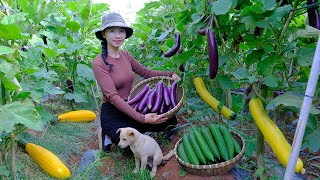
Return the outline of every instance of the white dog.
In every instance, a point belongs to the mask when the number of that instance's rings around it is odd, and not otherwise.
[[[117,134],[120,130],[120,142],[117,144],[121,147],[119,148],[124,148],[128,146],[130,146],[130,148],[134,155],[135,159],[135,164],[136,166],[133,172],[135,173],[139,170],[139,166],[141,170],[145,170],[146,168],[148,157],[152,157],[153,159],[153,164],[150,176],[153,177],[156,175],[157,167],[159,165],[164,161],[168,160],[171,156],[175,154],[174,150],[172,150],[165,156],[164,157],[161,149],[158,143],[151,137],[147,135],[145,135],[133,128],[128,127],[126,128],[120,128],[117,130]],[[141,167],[140,164],[140,160],[141,162]]]

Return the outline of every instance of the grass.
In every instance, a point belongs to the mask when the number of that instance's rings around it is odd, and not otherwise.
[[[21,133],[17,138],[22,138],[29,142],[39,145],[47,149],[59,157],[62,162],[67,165],[67,166],[73,175],[77,169],[77,164],[67,164],[67,162],[72,155],[76,155],[83,156],[83,149],[87,148],[87,142],[91,140],[91,137],[93,133],[90,129],[94,126],[93,122],[90,123],[56,123],[52,125],[49,124],[45,130],[40,132],[28,133]],[[22,167],[18,167],[18,173],[19,177],[24,177],[27,179],[40,179],[44,180],[48,179],[52,179],[38,167],[25,151],[21,148],[17,148],[18,153],[16,161],[16,164]]]
[[[72,175],[70,179],[111,179],[127,180],[136,179],[147,180],[151,179],[149,170],[144,171],[140,171],[136,174],[132,173],[135,167],[134,158],[132,154],[126,156],[126,151],[116,147],[108,157],[101,151],[95,155],[95,161],[87,166],[84,171],[80,171],[79,167],[74,161],[70,160],[70,157],[75,156],[82,157],[84,154],[84,149],[88,149],[88,144],[94,137],[94,133],[91,129],[95,126],[94,122],[90,123],[59,123],[49,124],[45,130],[40,132],[32,131],[21,133],[17,138],[22,138],[29,142],[39,145],[49,150],[60,158],[60,159],[69,169]],[[48,180],[56,179],[46,174],[30,157],[24,149],[18,147],[17,150],[16,162],[17,166],[17,175],[19,179]],[[164,146],[170,145],[170,142],[158,134],[159,142]],[[103,172],[103,168],[107,168],[107,171]],[[12,167],[6,167],[10,170]],[[12,174],[9,170],[8,174]]]

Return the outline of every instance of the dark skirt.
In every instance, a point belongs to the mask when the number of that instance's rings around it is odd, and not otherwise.
[[[115,133],[119,128],[130,127],[137,129],[140,133],[151,132],[157,132],[169,130],[175,127],[177,123],[177,120],[175,116],[174,116],[163,123],[154,125],[155,124],[143,124],[131,118],[116,108],[115,106],[108,102],[102,104],[100,118],[102,130],[102,134],[105,135],[105,134],[109,136],[110,137],[112,142],[118,144],[119,140],[119,133]]]

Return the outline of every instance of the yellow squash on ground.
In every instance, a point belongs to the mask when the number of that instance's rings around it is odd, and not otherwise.
[[[81,122],[79,123],[86,122],[90,122],[94,120],[95,120],[96,116],[97,115],[93,112],[89,110],[75,110],[77,111],[72,111],[62,114],[58,116],[59,122]]]
[[[214,110],[218,112],[218,107],[220,103],[217,99],[216,99],[208,92],[202,79],[203,78],[197,77],[194,80],[194,84],[196,88],[196,90],[203,100],[211,106]],[[235,113],[231,110],[224,106],[223,105],[221,112],[221,114],[225,116],[226,118],[230,119],[234,119],[235,117]]]
[[[25,145],[25,149],[34,161],[47,173],[51,176],[56,178],[63,179],[68,178],[70,177],[70,173],[69,169],[65,166],[57,156],[50,151],[43,147],[32,143],[28,143]]]
[[[252,98],[249,103],[249,108],[250,112],[258,127],[264,136],[266,140],[270,146],[281,164],[285,167],[287,166],[289,160],[291,148],[292,148],[290,144],[289,144],[279,128],[278,127],[270,118],[267,114],[260,99],[258,98]],[[305,169],[303,167],[303,163],[299,157],[296,165],[295,170],[296,173],[300,172],[303,174],[305,173]]]

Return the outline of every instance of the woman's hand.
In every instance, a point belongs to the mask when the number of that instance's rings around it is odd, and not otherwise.
[[[160,124],[165,122],[168,118],[167,118],[162,115],[158,115],[155,113],[147,113],[149,114],[145,114],[145,123],[152,124]]]
[[[182,79],[175,73],[174,74],[173,72],[172,77],[175,82],[176,80],[179,81]]]

